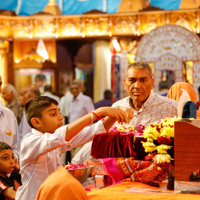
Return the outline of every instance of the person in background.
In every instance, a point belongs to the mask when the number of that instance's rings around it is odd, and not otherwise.
[[[2,142],[0,142],[0,199],[3,200],[15,199],[17,189],[21,184],[21,177],[19,173],[18,174],[19,167],[14,156],[14,154],[11,147],[6,143]]]
[[[53,89],[51,85],[45,85],[44,88],[44,94],[43,92],[42,96],[48,96],[55,99],[58,103],[59,104],[60,102],[60,98],[57,96],[53,94]]]
[[[18,159],[19,157],[19,137],[17,120],[13,112],[7,108],[3,106],[0,106],[0,142],[4,142],[10,145],[12,148],[14,152],[16,158]],[[0,75],[0,81],[2,85],[1,79],[2,80]],[[1,89],[1,84],[0,86],[0,91]]]
[[[168,93],[169,87],[170,89],[169,82],[167,81],[160,81],[159,84],[159,93],[161,96],[165,96],[166,97]]]
[[[21,90],[18,97],[20,104],[23,109],[23,113],[21,121],[19,125],[19,142],[21,145],[21,141],[25,134],[31,132],[31,128],[28,123],[27,120],[25,113],[25,109],[24,111],[25,106],[29,99],[30,99],[36,96],[40,96],[40,92],[38,87],[35,85],[25,85]]]
[[[174,84],[173,84],[169,90],[168,93],[167,97],[174,100],[178,102],[180,102],[180,99],[184,91],[188,94],[189,101],[193,101],[196,105],[197,97],[197,95],[194,89],[189,83],[185,82],[178,82]],[[196,116],[199,120],[200,118],[200,111],[198,110],[197,109]]]
[[[37,74],[35,77],[35,84],[39,89],[41,96],[44,92],[44,87],[46,84],[46,76],[43,74]]]
[[[60,111],[64,118],[64,120],[63,118],[64,124],[68,124],[69,122],[69,103],[73,98],[73,96],[69,89],[68,88],[64,96],[62,98],[61,96],[60,105]],[[68,151],[62,155],[63,161],[63,163],[68,164],[66,163],[71,162],[71,153],[72,152]]]
[[[9,84],[7,84],[3,87],[2,91],[2,95],[3,99],[7,102],[6,107],[12,111],[15,115],[19,125],[20,122],[22,117],[23,112],[23,108],[20,105],[17,98],[17,92],[13,85]]]
[[[196,102],[196,106],[197,110],[200,110],[200,85],[198,88],[198,95],[199,101]]]
[[[83,116],[89,113],[95,109],[94,106],[92,99],[88,96],[84,95],[82,92],[82,86],[80,83],[80,82],[73,81],[71,84],[70,89],[71,94],[72,92],[73,98],[69,103],[69,122],[71,123]],[[76,153],[80,150],[82,146],[80,146],[75,149],[72,149],[71,152],[71,158],[73,158]]]
[[[27,119],[29,124],[32,128],[31,132],[25,135],[23,139],[22,139],[20,155],[20,171],[22,178],[22,184],[17,191],[16,200],[31,200],[35,199],[39,187],[48,176],[61,166],[61,153],[65,152],[88,141],[92,140],[95,134],[99,134],[109,130],[116,120],[120,123],[128,123],[133,116],[133,112],[131,109],[123,108],[114,108],[102,107],[63,127],[63,118],[57,105],[58,104],[56,100],[45,96],[31,98],[27,103],[25,108]],[[87,126],[95,120],[103,116],[107,116],[104,121],[100,121],[90,126]]]
[[[72,81],[76,82],[79,82],[80,84],[80,90],[83,94],[85,91],[85,87],[84,80],[80,78],[75,79]]]
[[[113,102],[113,94],[112,90],[108,90],[108,89],[104,91],[104,99],[99,101],[98,102],[94,104],[95,108],[96,109],[100,107],[110,106],[108,107],[112,106]]]
[[[73,96],[69,89],[68,88],[64,96],[62,98],[61,96],[60,105],[61,112],[64,117],[64,123],[67,124],[69,123],[68,114],[69,116],[69,103],[73,98]]]

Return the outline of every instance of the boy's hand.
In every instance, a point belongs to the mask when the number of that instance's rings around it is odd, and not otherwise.
[[[103,112],[106,113],[102,115],[107,116],[114,118],[116,118],[119,124],[120,123],[129,123],[132,118],[133,118],[134,112],[131,108],[121,107],[116,107],[118,108],[112,107],[104,107],[104,108]]]

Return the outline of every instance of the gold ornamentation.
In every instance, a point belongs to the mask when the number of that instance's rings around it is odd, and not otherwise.
[[[9,136],[13,135],[12,131],[7,129],[5,132],[5,134],[7,134]]]

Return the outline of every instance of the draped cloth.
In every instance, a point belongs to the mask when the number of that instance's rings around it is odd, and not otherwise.
[[[189,96],[191,101],[192,101],[196,104],[197,99],[197,95],[194,89],[189,83],[183,82],[178,82],[174,84],[173,84],[171,88],[169,89],[167,97],[175,100],[176,100],[178,103],[181,98],[181,96],[184,90],[186,91]],[[197,110],[197,119],[200,119],[200,111]]]
[[[91,151],[91,155],[95,158],[99,158],[116,157],[125,157],[123,158],[131,157],[135,157],[140,160],[144,160],[144,158],[146,154],[143,147],[141,143],[141,141],[145,141],[145,139],[143,138],[135,137],[134,134],[122,134],[118,132],[108,132],[110,133],[106,133],[95,135],[95,136],[93,140]]]
[[[151,184],[157,184],[165,179],[168,173],[172,168],[172,167],[171,163],[169,163],[157,164],[151,161],[137,160],[136,161],[134,157],[129,157],[131,158],[106,158],[100,159],[100,163],[99,161],[91,163],[95,166],[96,170],[96,173],[99,174],[109,175],[112,179],[113,183],[118,183],[125,180],[128,181],[141,182]]]
[[[122,182],[122,183],[100,189],[95,189],[87,193],[88,199],[89,200],[104,200],[102,199],[111,200],[160,200],[199,200],[199,195],[197,194],[176,194],[178,193],[165,194],[161,193],[157,190],[163,191],[162,189],[156,188],[158,187],[153,187],[142,183],[136,182]],[[132,191],[134,192],[127,192],[127,190],[130,190],[133,186],[136,191],[142,189],[149,189],[153,190],[158,191],[156,194],[152,193],[145,192],[139,192],[139,193]],[[163,190],[165,191],[167,191],[168,190]]]
[[[69,200],[83,200],[87,199],[86,193],[80,182],[73,177],[67,170],[62,167],[61,167],[49,176],[43,183],[39,189],[37,195],[36,200],[64,200],[68,199]]]

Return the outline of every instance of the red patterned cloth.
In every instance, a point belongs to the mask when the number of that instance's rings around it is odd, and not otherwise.
[[[113,182],[118,182],[122,180],[137,181],[135,182],[151,183],[156,182],[158,183],[165,179],[168,173],[172,168],[172,167],[171,163],[166,163],[161,166],[151,161],[146,161],[136,160],[132,157],[128,158],[105,158],[100,160],[105,172],[112,178]]]

